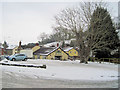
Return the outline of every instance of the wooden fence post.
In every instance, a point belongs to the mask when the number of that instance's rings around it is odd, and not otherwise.
[[[104,64],[104,60],[103,58],[103,62]]]

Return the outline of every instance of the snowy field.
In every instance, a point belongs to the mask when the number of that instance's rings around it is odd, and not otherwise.
[[[48,67],[45,69],[41,68],[27,67],[9,66],[1,65],[2,71],[3,85],[1,86],[6,87],[20,87],[24,88],[30,85],[31,87],[44,87],[48,88],[52,87],[52,88],[56,87],[60,88],[60,87],[64,88],[65,87],[77,87],[81,88],[85,87],[87,88],[91,87],[93,88],[97,87],[104,88],[102,87],[112,88],[113,87],[117,88],[118,86],[118,77],[119,79],[118,72],[118,66],[117,64],[107,63],[103,63],[89,62],[89,64],[80,64],[78,60],[74,61],[68,61],[50,60],[46,60],[34,59],[30,60],[30,59],[27,61],[13,61],[3,62],[5,63],[23,64],[36,65],[42,65],[44,64]],[[31,80],[31,82],[25,83],[21,82],[22,78],[24,82]],[[31,83],[34,83],[36,85],[32,86],[31,86]],[[11,85],[14,84],[14,86]],[[57,83],[58,85],[58,86],[56,85]],[[3,60],[5,61],[7,60]],[[18,82],[18,86],[17,84]],[[14,82],[11,82],[12,81]],[[11,83],[8,83],[9,82]],[[51,82],[53,83],[50,83]],[[108,84],[105,84],[106,83]]]

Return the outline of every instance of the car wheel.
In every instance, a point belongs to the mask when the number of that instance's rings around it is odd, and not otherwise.
[[[26,57],[23,61],[27,61]]]
[[[13,58],[12,61],[15,61],[17,59]]]

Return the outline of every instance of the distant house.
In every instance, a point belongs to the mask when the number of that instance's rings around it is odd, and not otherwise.
[[[60,47],[62,46],[63,42],[63,41],[59,41],[61,42],[53,42],[45,44],[44,43],[44,47],[50,47],[55,46],[56,48],[58,43]],[[77,39],[74,38],[69,40],[64,40],[65,45],[68,46],[70,46],[71,41],[75,41]]]
[[[39,44],[35,44],[37,45],[20,45],[18,46],[22,49],[20,50],[31,49],[32,49],[33,53],[34,52],[39,49],[40,49],[40,48]]]
[[[72,47],[66,47],[62,49],[64,50],[64,51],[69,54],[70,58],[75,59],[78,57],[78,51]]]
[[[22,47],[19,48],[21,48],[19,52],[19,53],[23,53],[27,55],[28,58],[33,58],[33,52],[34,52],[39,49],[40,49],[40,47],[37,43],[35,46],[25,45],[18,45]]]
[[[15,45],[11,45],[7,47],[6,50],[6,54],[9,55],[13,55],[17,53],[17,48],[19,47]]]
[[[4,55],[4,46],[3,48],[2,43],[0,43],[0,55]]]
[[[3,46],[1,42],[0,45],[0,60],[4,59],[4,57],[5,51]]]
[[[69,56],[62,48],[58,47],[40,47],[40,49],[39,49],[32,54],[34,54],[34,58],[37,59],[47,59],[60,60],[67,60]]]
[[[60,42],[51,42],[53,43],[48,43],[43,46],[46,47],[54,47],[52,46],[57,47],[59,43],[59,47],[60,46],[63,44]]]

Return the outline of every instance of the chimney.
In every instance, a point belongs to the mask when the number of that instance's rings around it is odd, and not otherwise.
[[[37,44],[36,42],[36,46],[39,46],[38,42]]]
[[[1,48],[1,55],[4,55],[4,48]]]
[[[21,40],[19,43],[18,50],[18,54],[20,52],[21,48]]]
[[[57,47],[59,47],[59,43],[57,43]]]
[[[19,43],[19,48],[21,48],[21,40]]]

